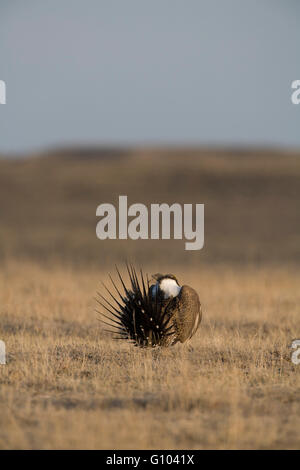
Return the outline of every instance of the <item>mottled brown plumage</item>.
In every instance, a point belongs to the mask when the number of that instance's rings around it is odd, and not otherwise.
[[[197,330],[201,320],[202,314],[201,307],[198,295],[194,289],[188,286],[184,285],[178,295],[170,300],[166,308],[166,313],[170,312],[171,320],[174,325],[175,331],[174,340],[172,344],[174,344],[179,341],[183,343],[191,338]]]
[[[180,287],[175,276],[171,274],[163,275],[158,273],[152,277],[156,282],[151,284],[147,277],[147,282],[141,270],[138,278],[135,268],[127,266],[131,286],[127,288],[117,268],[117,272],[123,288],[122,294],[111,277],[111,281],[118,296],[112,294],[108,288],[104,287],[113,300],[114,304],[98,292],[98,302],[109,314],[98,312],[110,322],[102,321],[115,330],[111,332],[116,334],[115,339],[126,339],[141,347],[171,346],[179,342],[183,343],[191,338],[197,330],[202,317],[201,306],[197,292],[192,288],[185,285]]]

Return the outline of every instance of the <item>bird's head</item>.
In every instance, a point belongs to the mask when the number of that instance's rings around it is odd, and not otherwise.
[[[166,274],[164,275],[160,273],[157,273],[152,276],[155,281],[156,279],[156,283],[153,287],[153,291],[154,297],[158,292],[162,295],[164,299],[167,299],[172,297],[176,297],[179,293],[181,289],[181,288],[175,275],[171,274]]]

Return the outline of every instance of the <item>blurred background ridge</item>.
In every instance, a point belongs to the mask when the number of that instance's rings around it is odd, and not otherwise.
[[[202,266],[206,264],[226,264],[230,266],[256,264],[300,265],[300,226],[299,211],[300,189],[300,162],[299,153],[248,149],[243,151],[178,148],[110,149],[92,148],[86,152],[82,149],[47,152],[41,156],[23,159],[0,159],[0,257],[2,261],[6,259],[27,259],[42,263],[67,263],[79,266],[110,266],[127,258],[140,263],[153,263],[170,271],[172,266]],[[96,207],[102,203],[113,203],[117,209],[119,195],[128,195],[128,205],[138,202],[145,204],[149,207],[151,203],[205,203],[205,244],[202,250],[189,252],[184,250],[184,240],[100,240],[96,238]]]

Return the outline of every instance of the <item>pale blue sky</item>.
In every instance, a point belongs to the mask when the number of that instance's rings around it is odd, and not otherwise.
[[[7,88],[7,105],[0,105],[0,152],[29,151],[58,145],[79,144],[151,144],[170,143],[216,145],[263,145],[300,147],[300,107],[291,103],[291,82],[300,77],[300,2],[292,0],[27,0],[0,0],[0,79],[5,80]]]

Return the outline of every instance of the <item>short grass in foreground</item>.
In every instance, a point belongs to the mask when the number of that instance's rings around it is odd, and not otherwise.
[[[289,346],[296,337],[300,338],[299,312],[300,294],[299,290],[300,272],[287,268],[235,269],[228,266],[185,271],[180,269],[182,280],[196,288],[203,305],[203,321],[195,337],[186,345],[179,344],[169,349],[141,350],[123,342],[114,342],[96,319],[93,297],[101,279],[107,280],[105,272],[56,267],[43,269],[31,263],[20,264],[13,262],[3,268],[0,275],[0,336],[7,344],[7,365],[0,367],[0,448],[76,448],[139,449],[164,448],[168,449],[243,448],[300,448],[300,367],[291,363]],[[150,273],[157,271],[156,267],[144,269]]]

